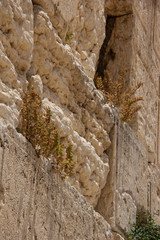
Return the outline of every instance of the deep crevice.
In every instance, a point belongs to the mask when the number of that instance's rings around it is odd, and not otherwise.
[[[99,76],[103,78],[102,79],[104,78],[104,70],[106,69],[107,65],[110,60],[114,60],[115,56],[115,54],[111,48],[106,54],[106,50],[108,46],[109,41],[112,35],[112,31],[113,31],[115,25],[116,17],[112,16],[108,16],[106,21],[105,34],[106,35],[103,43],[101,48],[98,62],[96,74],[95,76]]]

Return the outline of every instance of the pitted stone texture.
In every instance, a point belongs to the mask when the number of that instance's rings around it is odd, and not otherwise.
[[[1,71],[0,74],[0,115],[2,119],[9,122],[16,127],[18,124],[18,117],[20,109],[22,105],[22,98],[28,84],[34,86],[35,90],[42,98],[45,106],[49,106],[54,114],[55,122],[61,135],[68,138],[73,144],[75,159],[77,161],[75,177],[70,180],[92,205],[96,205],[97,200],[104,185],[109,171],[108,156],[103,152],[110,146],[109,132],[113,124],[113,113],[109,106],[104,104],[104,99],[101,93],[95,89],[92,79],[88,78],[86,68],[82,62],[85,61],[91,62],[92,67],[88,66],[88,70],[94,68],[91,75],[94,75],[98,53],[104,37],[104,26],[103,1],[101,0],[86,3],[79,1],[69,1],[65,3],[61,1],[52,1],[34,0],[32,5],[31,1],[11,1],[1,1],[1,40],[0,49],[1,53],[0,64]],[[68,45],[65,38],[68,31],[72,33]],[[80,51],[83,50],[83,58],[81,63]],[[33,28],[33,8],[34,10],[34,31]],[[34,33],[34,44],[33,41],[33,31]],[[75,47],[72,46],[75,40]],[[81,50],[77,48],[81,46]]]
[[[3,118],[6,122],[10,122],[11,124],[15,126],[18,125],[18,117],[19,113],[18,108],[20,109],[20,105],[22,101],[19,95],[19,93],[16,89],[12,89],[10,88],[0,80],[0,117]]]
[[[32,55],[33,45],[33,21],[32,4],[29,0],[23,1],[16,1],[2,0],[0,3],[0,61],[0,117],[1,117],[15,126],[17,126],[18,122],[18,116],[20,108],[21,102],[20,92],[22,92],[22,88],[25,87],[26,82],[25,75],[29,68]]]
[[[21,134],[17,134],[16,131],[9,127],[9,129],[2,129],[0,125],[0,138],[3,143],[3,147],[0,147],[0,169],[2,169],[1,175],[0,190],[0,240],[13,239],[20,240],[18,239],[57,240],[113,240],[113,238],[109,224],[97,213],[93,209],[86,201],[83,196],[78,193],[75,189],[53,172],[49,163],[36,158],[34,150]],[[1,148],[3,148],[4,153],[2,162],[1,159]]]
[[[59,38],[47,11],[40,6],[34,5],[34,27],[34,38],[35,42],[34,47],[32,63],[32,71],[42,79],[43,85],[43,91],[44,105],[50,107],[57,127],[61,136],[67,138],[72,143],[76,161],[77,163],[74,176],[69,180],[86,198],[89,203],[95,206],[99,197],[101,190],[104,186],[109,170],[108,156],[104,152],[110,145],[109,132],[113,124],[114,118],[111,108],[105,103],[103,95],[98,91],[96,90],[92,79],[88,78],[82,65],[77,60],[68,46],[59,42]]]
[[[33,3],[41,6],[44,11],[46,11],[52,24],[54,29],[57,33],[58,37],[58,41],[67,47],[81,63],[83,65],[86,72],[88,76],[93,78],[95,73],[96,63],[97,65],[99,51],[104,39],[105,35],[105,29],[104,6],[104,0],[90,0],[86,2],[81,0],[71,1],[53,0],[55,1],[47,0],[33,0]],[[67,33],[69,39],[66,41]]]
[[[52,102],[53,103],[49,102],[46,97],[43,102],[44,106],[51,108],[51,112],[54,117],[53,119],[58,130],[60,135],[65,138],[67,137],[70,142],[71,142],[73,146],[74,158],[76,162],[75,174],[68,180],[75,187],[76,187],[81,194],[86,197],[87,201],[92,205],[95,206],[100,195],[102,187],[104,187],[109,170],[109,163],[108,158],[106,154],[102,154],[104,150],[102,146],[103,142],[102,143],[97,140],[96,139],[94,134],[95,142],[93,145],[83,137],[81,137],[78,133],[76,128],[76,132],[72,123],[72,119],[66,116],[66,113],[62,109]],[[97,125],[96,131],[101,133],[102,129]],[[101,151],[99,151],[99,145],[101,145]],[[109,137],[108,139],[108,144],[110,144]],[[91,143],[93,140],[91,138]]]
[[[32,4],[30,0],[26,0],[25,3],[23,0],[17,1],[2,0],[0,4],[1,13],[0,27],[1,25],[1,42],[4,47],[5,51],[5,53],[12,63],[17,71],[21,73],[27,72],[30,66],[31,57],[33,48],[33,21]]]
[[[9,122],[17,128],[19,112],[22,105],[22,98],[28,84],[34,86],[36,92],[42,97],[44,105],[50,107],[54,115],[55,122],[62,137],[67,137],[73,145],[75,159],[77,162],[75,175],[70,181],[86,198],[91,204],[95,206],[101,191],[106,181],[109,170],[108,156],[103,152],[110,146],[109,132],[113,124],[113,113],[109,106],[104,104],[104,99],[101,93],[96,90],[92,79],[88,78],[88,74],[93,77],[100,47],[104,38],[105,28],[103,0],[97,0],[85,2],[78,0],[73,2],[53,1],[15,1],[3,0],[0,4],[2,13],[0,22],[1,28],[0,37],[0,51],[1,55],[0,62],[0,116],[5,122]],[[66,43],[66,35],[69,30],[71,33],[69,44]],[[33,27],[33,8],[34,10],[34,30]],[[83,50],[82,62],[80,54]],[[33,39],[33,31],[34,33],[34,42]]]
[[[105,0],[105,10],[107,15],[116,16],[120,16],[125,15],[131,13],[132,13],[132,9],[133,1],[131,0]]]
[[[29,78],[27,79],[29,79],[29,83],[30,87],[34,87],[33,88],[37,95],[38,94],[40,96],[44,95],[43,94],[43,84],[40,76],[38,75],[33,75]]]

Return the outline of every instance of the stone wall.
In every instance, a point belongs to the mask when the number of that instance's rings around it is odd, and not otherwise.
[[[105,36],[104,2],[102,0],[89,2],[79,1],[67,1],[65,7],[63,1],[16,1],[6,0],[0,2],[0,35],[0,125],[6,127],[10,123],[14,129],[18,126],[19,116],[23,96],[29,84],[34,85],[36,92],[41,96],[44,107],[50,107],[56,126],[61,136],[68,139],[73,145],[74,158],[76,162],[75,174],[68,180],[86,199],[91,205],[95,206],[101,193],[101,189],[104,187],[109,170],[109,160],[105,151],[110,145],[109,133],[114,121],[113,111],[105,102],[103,96],[95,87],[92,79],[95,73],[99,50]],[[34,154],[30,154],[31,149],[21,136],[22,146],[19,139],[19,135],[9,134],[4,137],[2,133],[1,150],[1,166],[2,170],[1,177],[1,238],[6,239],[12,238],[17,239],[91,239],[112,239],[109,226],[85,201],[75,190],[56,178],[52,172],[49,176],[45,167],[40,170],[36,170],[38,166],[34,163],[35,159]],[[75,213],[70,212],[74,209],[75,204]],[[58,211],[62,207],[63,213]],[[76,226],[71,226],[74,221]],[[90,227],[85,223],[89,223]]]
[[[137,207],[143,205],[152,212],[157,212],[156,220],[159,221],[158,211],[160,207],[159,171],[160,157],[160,111],[159,68],[160,64],[159,53],[159,15],[160,5],[158,1],[118,0],[113,1],[107,0],[77,0],[73,1],[51,0],[1,0],[0,6],[0,107],[1,145],[0,151],[1,157],[1,179],[0,192],[2,224],[1,235],[4,239],[29,239],[57,239],[112,239],[109,226],[105,220],[93,211],[93,206],[110,223],[114,232],[114,239],[121,239],[117,232],[123,234],[123,231],[128,229],[128,221],[134,221]],[[28,143],[14,130],[18,126],[20,110],[24,93],[29,85],[33,85],[37,93],[42,97],[43,107],[50,107],[55,124],[61,136],[72,143],[76,166],[74,175],[64,182],[50,171],[49,163],[35,159],[34,151]],[[129,123],[130,127],[126,124],[121,123],[117,115],[117,110],[107,104],[102,93],[96,89],[93,79],[99,65],[103,68],[108,70],[113,79],[118,79],[121,71],[126,70],[125,78],[126,88],[133,86],[141,81],[145,83],[137,92],[137,96],[143,96],[142,108],[138,113],[137,118]],[[75,223],[74,238],[70,221]],[[77,218],[71,211],[72,206],[78,214]],[[87,232],[86,222],[90,224]],[[4,129],[10,126],[6,133]]]

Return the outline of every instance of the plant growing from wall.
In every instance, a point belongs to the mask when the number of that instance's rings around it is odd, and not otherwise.
[[[72,33],[69,31],[68,30],[65,37],[65,41],[68,45],[70,42],[70,41]]]
[[[73,172],[75,164],[73,157],[72,150],[72,146],[69,142],[66,148],[62,143],[62,139],[59,134],[52,119],[50,107],[42,111],[42,103],[41,99],[39,95],[35,93],[35,92],[32,86],[30,90],[26,91],[23,98],[23,106],[20,113],[20,131],[32,145],[34,148],[38,157],[42,156],[48,159],[51,163],[54,169],[58,172],[64,177],[71,175]]]
[[[131,230],[128,234],[127,232],[128,239],[137,240],[159,240],[160,238],[160,226],[155,224],[155,222],[150,213],[143,208],[141,208],[138,212],[136,218],[136,223],[132,224],[131,225]]]
[[[134,97],[134,96],[136,92],[143,84],[142,82],[138,83],[134,88],[130,88],[129,90],[125,90],[124,71],[121,72],[119,80],[115,81],[112,81],[107,71],[104,71],[104,78],[100,77],[96,77],[95,80],[96,87],[106,96],[107,102],[110,102],[112,106],[118,107],[118,108],[120,112],[120,118],[124,121],[128,122],[135,117],[137,112],[141,109],[141,107],[138,103],[138,102],[143,100],[143,98],[141,97]]]

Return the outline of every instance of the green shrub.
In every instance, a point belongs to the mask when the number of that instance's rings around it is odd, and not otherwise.
[[[35,92],[32,86],[31,90],[26,92],[23,98],[23,106],[20,113],[20,131],[32,145],[34,148],[38,157],[42,156],[48,159],[51,163],[55,171],[60,172],[63,177],[68,176],[72,174],[74,169],[75,163],[73,159],[72,146],[69,142],[66,148],[62,143],[62,139],[59,134],[52,119],[50,108],[45,109],[45,111],[42,111],[42,103],[41,98]]]
[[[138,211],[136,218],[136,223],[132,224],[131,225],[131,231],[128,233],[127,234],[129,239],[136,240],[160,240],[160,226],[155,224],[155,222],[151,215],[148,211],[144,210],[144,208],[141,208],[140,211]]]

